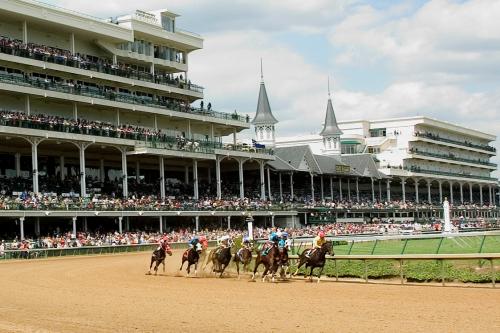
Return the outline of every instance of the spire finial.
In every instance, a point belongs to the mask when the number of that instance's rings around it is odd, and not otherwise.
[[[262,58],[260,58],[260,64],[261,78],[262,83],[263,81],[263,65]]]
[[[328,95],[330,98],[330,80],[328,75]]]

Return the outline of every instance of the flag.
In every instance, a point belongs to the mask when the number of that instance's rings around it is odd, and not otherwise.
[[[258,149],[266,148],[265,147],[265,145],[257,143],[255,139],[252,139],[252,146]]]

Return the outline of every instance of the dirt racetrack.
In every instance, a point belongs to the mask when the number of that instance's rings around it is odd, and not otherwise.
[[[319,284],[296,281],[277,283],[249,282],[247,275],[240,280],[232,278],[217,279],[212,277],[184,278],[177,271],[181,259],[178,252],[168,259],[166,276],[146,276],[149,252],[101,257],[81,257],[31,261],[0,262],[0,332],[235,332],[481,332],[500,332],[500,290],[481,288],[418,286],[323,282]]]

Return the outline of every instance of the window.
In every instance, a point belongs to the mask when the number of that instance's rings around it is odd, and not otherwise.
[[[373,137],[385,137],[386,135],[386,128],[379,128],[375,129],[371,129],[370,132],[370,136]]]
[[[164,30],[171,32],[174,32],[174,25],[175,20],[173,18],[163,15],[162,15],[161,19],[161,23]]]

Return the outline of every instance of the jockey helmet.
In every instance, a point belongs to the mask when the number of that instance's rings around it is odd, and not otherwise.
[[[283,232],[282,234],[282,238],[288,238],[288,233],[287,232]]]
[[[202,235],[199,237],[199,241],[202,242],[203,242],[207,240],[206,236]]]
[[[325,235],[324,231],[320,231],[318,234],[318,235],[320,238],[324,238],[325,236]]]

